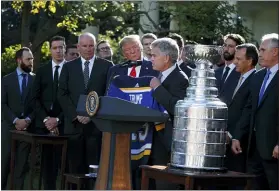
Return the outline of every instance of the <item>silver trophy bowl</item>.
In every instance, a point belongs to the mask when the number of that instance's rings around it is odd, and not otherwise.
[[[214,71],[211,67],[214,61],[216,64],[220,58],[219,47],[215,46],[199,45],[189,45],[185,55],[187,59],[196,65],[196,69],[193,70],[186,93],[186,97],[182,100],[178,101],[175,107],[174,127],[173,131],[172,140],[171,161],[170,163],[171,167],[191,170],[220,171],[225,170],[224,166],[224,162],[226,150],[226,135],[228,110],[227,106],[217,98],[218,94],[218,90],[216,87],[216,80]]]

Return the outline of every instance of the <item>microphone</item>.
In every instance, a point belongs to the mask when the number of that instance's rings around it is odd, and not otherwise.
[[[115,75],[116,71],[114,70],[111,75],[107,83],[107,85],[105,95],[107,96],[111,83],[116,77],[121,76],[119,75]]]
[[[120,63],[120,67],[129,67],[138,66],[142,65],[142,61],[141,60],[133,61],[129,60],[125,62],[121,64]]]

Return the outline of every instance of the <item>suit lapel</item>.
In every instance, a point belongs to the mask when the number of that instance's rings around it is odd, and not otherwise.
[[[267,97],[270,92],[272,92],[273,87],[277,84],[278,78],[277,80],[278,76],[278,70],[275,75],[271,81],[270,82],[268,86],[265,91],[259,106],[262,104]]]
[[[146,60],[143,60],[143,64],[142,62],[140,73],[139,76],[141,77],[147,75],[151,74],[149,73],[151,72],[149,72],[151,68],[152,70],[152,66],[150,66]]]
[[[179,71],[177,64],[175,68],[172,72],[171,72],[163,82],[162,84],[165,85],[169,84],[169,81],[171,81],[173,77],[174,78],[175,78],[175,74]]]
[[[17,71],[16,71],[13,73],[14,77],[12,78],[12,82],[10,83],[14,84],[16,94],[15,92],[15,96],[17,96],[17,100],[21,100],[21,91],[20,90],[18,76]]]
[[[222,88],[221,92],[223,92],[225,88],[224,87],[229,88],[233,88],[234,90],[236,86],[239,78],[240,77],[240,73],[236,72],[235,69],[235,67],[232,72],[230,74],[222,87],[224,88]]]
[[[86,92],[87,90],[91,90],[93,85],[96,83],[98,83],[98,76],[101,74],[98,72],[102,71],[101,67],[102,67],[100,63],[99,64],[99,60],[98,57],[95,57],[95,58],[91,72],[87,88]]]
[[[83,86],[83,88],[85,91],[84,78],[83,72],[82,65],[83,64],[80,56],[79,59],[76,60],[75,65],[75,69],[77,76],[76,74],[76,79],[79,83],[80,81],[80,86]]]
[[[243,83],[238,90],[232,100],[229,105],[231,105],[235,99],[238,95],[239,94],[243,91],[241,90],[248,88],[247,86],[249,83],[250,78],[252,77],[255,72],[254,70]]]

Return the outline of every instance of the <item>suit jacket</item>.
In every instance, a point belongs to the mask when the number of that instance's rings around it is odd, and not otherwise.
[[[18,80],[18,76],[17,71],[15,71],[7,75],[2,78],[1,86],[2,92],[1,91],[2,120],[1,118],[2,124],[2,128],[6,128],[8,130],[13,130],[14,128],[13,122],[15,118],[24,119],[28,117],[32,120],[30,121],[33,122],[34,118],[34,113],[33,109],[34,103],[32,97],[31,88],[35,77],[34,73],[28,74],[28,78],[26,90],[26,96],[24,102],[21,101],[21,94]],[[28,126],[28,131],[32,130],[32,124],[30,124],[29,128]]]
[[[255,129],[256,142],[257,148],[261,157],[266,160],[271,160],[274,147],[279,144],[278,133],[278,107],[277,109],[278,101],[278,91],[277,87],[278,79],[279,72],[277,72],[266,89],[261,102],[259,106],[258,105],[259,94],[263,80],[267,70],[263,69],[253,75],[249,85],[249,98],[241,117],[237,124],[237,128],[233,135],[235,139],[240,140],[242,136],[246,133],[250,133],[249,142],[249,150],[254,146],[251,142],[252,135]]]
[[[86,96],[89,92],[94,91],[100,96],[104,96],[106,91],[107,75],[109,68],[113,65],[110,61],[100,58],[96,56],[94,62],[92,70],[90,76],[87,89],[85,89],[84,82],[83,72],[82,67],[82,62],[80,57],[76,59],[65,64],[64,65],[60,75],[59,82],[58,95],[58,99],[64,113],[65,117],[65,123],[64,134],[74,134],[83,132],[81,128],[77,126],[92,128],[93,131],[98,131],[94,126],[92,122],[87,123],[89,124],[84,125],[78,122],[76,118],[77,116],[76,108],[80,95],[85,94]]]
[[[53,78],[53,74],[52,63],[51,61],[37,69],[36,78],[34,82],[32,93],[33,91],[33,95],[36,102],[35,112],[36,118],[36,124],[35,122],[36,127],[45,128],[43,121],[46,117],[50,116],[51,117],[58,117],[59,119],[59,127],[62,127],[64,119],[64,116],[60,105],[56,97],[53,95],[54,91],[53,86],[54,85]],[[64,129],[59,128],[59,132]]]
[[[242,114],[243,111],[249,97],[249,84],[252,77],[255,72],[254,70],[249,76],[243,83],[234,96],[231,101],[228,105],[228,132],[229,130],[230,134],[233,134],[234,131],[238,120],[241,118]]]
[[[169,153],[171,148],[172,134],[173,124],[175,105],[178,100],[183,100],[186,95],[186,89],[189,85],[187,75],[177,66],[167,77],[160,86],[155,89],[153,93],[153,96],[159,104],[161,104],[167,111],[170,117],[170,121],[166,122],[165,129],[154,133],[154,137],[152,149],[153,154],[152,155],[157,158],[162,159],[163,163],[168,162],[165,160],[169,160]]]
[[[224,66],[215,70],[216,84],[219,92],[219,96],[218,96],[220,100],[228,105],[231,102],[233,93],[238,83],[239,77],[240,77],[240,73],[238,72],[236,72],[235,67],[232,71],[225,82],[222,88],[220,87],[222,75],[223,73]]]
[[[159,73],[158,71],[153,70],[151,62],[144,59],[143,60],[140,71],[139,77],[146,76],[152,76],[157,77]],[[107,82],[110,83],[111,79],[115,76],[118,75],[128,75],[128,67],[120,67],[122,66],[118,64],[110,68],[107,78]],[[109,85],[108,83],[107,85]]]
[[[194,68],[190,67],[187,63],[184,62],[180,64],[179,67],[187,76],[189,80],[190,76],[191,78],[191,73]]]

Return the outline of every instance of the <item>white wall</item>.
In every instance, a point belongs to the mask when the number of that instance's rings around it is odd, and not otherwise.
[[[270,33],[278,33],[279,28],[278,24],[279,20],[278,17],[279,13],[278,8],[279,10],[278,2],[272,1],[259,2],[255,1],[254,2],[250,1],[239,1],[237,2],[239,14],[242,18],[246,20],[244,23],[247,27],[251,29],[254,34],[254,39],[260,44],[261,37],[265,34]]]

